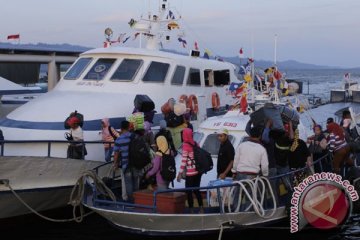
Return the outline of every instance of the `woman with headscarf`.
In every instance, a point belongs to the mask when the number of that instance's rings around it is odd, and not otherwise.
[[[187,188],[200,187],[201,178],[201,174],[197,170],[195,165],[194,156],[194,152],[193,147],[196,143],[193,138],[193,131],[189,128],[184,128],[182,132],[182,139],[183,143],[182,148],[182,158],[179,173],[177,177],[177,181],[179,182],[181,181],[183,172],[186,171],[185,183],[185,187]],[[187,191],[187,195],[188,203],[190,209],[190,213],[193,213],[193,204],[194,206],[193,193],[194,193],[197,199],[200,209],[200,213],[203,213],[203,207],[202,198],[200,190],[191,190]]]
[[[313,128],[314,133],[315,134],[307,138],[307,142],[309,145],[309,150],[312,155],[313,160],[314,162],[327,154],[326,146],[327,144],[325,136],[323,132],[322,133],[322,129],[321,125],[315,124]],[[321,160],[321,163],[318,163],[314,164],[314,170],[316,173],[320,173],[322,171],[326,172],[331,170],[330,169],[326,160]]]
[[[84,156],[88,154],[87,153],[85,146],[86,145],[82,142],[84,141],[83,131],[80,125],[80,120],[76,117],[71,117],[68,121],[70,128],[71,143],[69,143],[68,150],[67,154],[68,158],[79,159],[84,159]]]
[[[337,123],[333,122],[327,124],[327,130],[329,133],[328,139],[329,151],[333,153],[333,171],[338,174],[340,174],[342,165],[346,162],[349,165],[354,165],[349,157],[350,153],[350,149],[347,145],[345,138],[344,131]]]
[[[110,125],[109,118],[103,118],[101,122],[101,129],[102,141],[106,142],[105,144],[104,142],[105,160],[106,162],[110,162],[111,161],[111,157],[113,152],[114,142],[119,136],[119,133]]]
[[[163,190],[168,189],[169,183],[170,182],[165,181],[161,175],[161,169],[163,157],[164,154],[170,154],[170,149],[168,145],[168,143],[165,137],[164,136],[160,136],[156,138],[156,144],[158,151],[156,151],[155,156],[152,161],[153,165],[152,167],[147,173],[145,177],[148,179],[152,176],[156,175],[157,190]]]

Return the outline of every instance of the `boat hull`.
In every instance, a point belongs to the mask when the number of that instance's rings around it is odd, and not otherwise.
[[[48,210],[59,207],[67,206],[69,201],[71,191],[77,181],[84,171],[92,169],[104,163],[102,162],[68,159],[40,157],[0,157],[0,177],[1,175],[0,187],[0,219],[23,215],[32,212],[18,199],[17,199],[11,189],[29,206],[37,211],[41,211]],[[105,176],[109,168],[101,171],[99,176]],[[7,180],[10,184],[7,186]]]
[[[112,223],[114,226],[126,231],[134,232],[146,235],[171,235],[194,234],[204,234],[215,231],[219,231],[221,228],[227,230],[258,225],[266,225],[280,221],[287,217],[285,207],[279,207],[271,218],[263,218],[259,216],[254,212],[229,213],[223,214],[218,213],[210,214],[158,214],[108,210],[103,208],[99,208],[85,205]],[[266,214],[270,214],[272,210],[268,210]]]
[[[37,212],[40,212],[61,207],[66,206],[69,201],[71,191],[73,186],[64,187],[40,189],[31,189],[20,192],[17,192],[17,194],[20,198],[24,202]],[[2,210],[0,213],[0,219],[3,219],[32,213],[30,209],[27,207],[10,191],[0,191],[0,207]]]

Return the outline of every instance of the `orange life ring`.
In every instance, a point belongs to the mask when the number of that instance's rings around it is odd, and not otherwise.
[[[220,107],[220,100],[219,95],[215,92],[213,92],[212,95],[212,107],[216,110],[218,110]]]
[[[197,114],[198,112],[198,101],[196,96],[192,94],[192,96],[191,94],[188,98],[187,104],[187,108],[189,108],[190,109],[192,113]]]
[[[187,104],[188,98],[189,97],[185,94],[182,94],[179,98],[179,102],[182,103],[183,103]]]

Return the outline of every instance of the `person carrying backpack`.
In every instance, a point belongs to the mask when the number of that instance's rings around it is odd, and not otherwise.
[[[157,190],[165,190],[169,188],[169,182],[175,179],[176,173],[175,159],[171,154],[169,146],[167,141],[164,136],[160,136],[156,138],[156,143],[158,151],[155,153],[155,157],[152,161],[154,165],[152,167],[146,175],[146,179],[149,179],[151,176],[156,175]]]
[[[123,178],[122,183],[122,190],[127,190],[122,192],[122,198],[124,201],[131,200],[132,195],[134,187],[133,186],[139,183],[133,183],[133,175],[129,167],[128,168],[129,162],[129,151],[132,134],[129,130],[130,123],[125,120],[121,122],[121,134],[115,141],[114,150],[113,148],[114,154],[114,169],[121,168]]]
[[[193,147],[196,143],[193,138],[193,131],[189,128],[185,128],[182,132],[182,138],[183,142],[182,149],[182,158],[179,173],[177,177],[177,181],[179,182],[181,181],[183,172],[186,171],[185,183],[185,187],[188,188],[196,187],[200,187],[201,179],[202,174],[197,171],[194,159],[194,152]],[[197,199],[200,208],[199,212],[202,213],[204,212],[203,207],[202,197],[200,191],[201,190],[187,190],[187,196],[188,204],[190,209],[190,213],[193,213],[193,207],[194,203],[193,198],[193,192]]]
[[[159,123],[160,127],[160,130],[156,133],[155,138],[156,139],[160,136],[164,136],[166,138],[167,142],[168,143],[171,150],[172,155],[175,157],[177,155],[177,151],[174,144],[171,133],[168,129],[167,131],[167,124],[165,120],[161,120]]]
[[[104,142],[105,160],[106,162],[110,162],[111,161],[111,157],[113,152],[114,142],[119,136],[120,135],[110,124],[109,118],[105,118],[101,120],[101,129],[102,141],[106,142],[105,144]]]

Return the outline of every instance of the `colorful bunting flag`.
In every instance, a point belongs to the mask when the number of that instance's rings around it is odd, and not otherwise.
[[[211,53],[208,49],[205,49],[203,58],[210,59]]]
[[[186,44],[187,44],[186,40],[183,39],[179,37],[178,40],[178,41],[182,43],[183,47],[186,48]]]
[[[139,36],[137,35],[141,34],[138,32],[137,31],[134,35],[133,41],[134,40]]]

